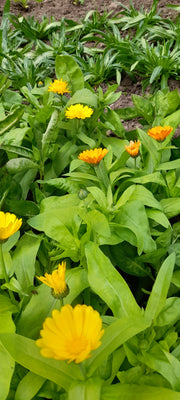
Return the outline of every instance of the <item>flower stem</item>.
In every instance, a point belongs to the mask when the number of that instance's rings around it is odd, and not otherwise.
[[[9,282],[9,278],[7,273],[5,264],[4,259],[3,252],[2,243],[0,243],[0,265],[4,275],[5,282],[8,284]],[[8,289],[9,295],[11,300],[15,305],[16,303],[16,299],[15,301],[14,295],[12,291]]]

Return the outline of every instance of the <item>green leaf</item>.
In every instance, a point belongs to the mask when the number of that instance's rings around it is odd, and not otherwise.
[[[39,349],[33,340],[16,334],[11,334],[0,334],[0,338],[5,348],[14,360],[32,372],[44,378],[48,379],[61,386],[67,391],[71,385],[73,380],[77,379],[81,380],[83,376],[78,366],[72,363],[68,364],[63,361],[55,360],[48,359],[41,356]]]
[[[100,400],[101,398],[101,387],[103,382],[100,378],[96,377],[94,377],[80,383],[76,382],[70,389],[68,393],[68,400]]]
[[[70,90],[72,90],[72,93],[76,92],[77,90],[85,88],[84,87],[84,79],[83,74],[81,70],[73,57],[69,55],[58,55],[56,56],[55,65],[55,69],[56,75],[58,79],[62,79],[68,82],[70,86]]]
[[[180,159],[176,159],[178,160],[175,160],[168,162],[160,164],[158,168],[156,169],[159,170],[167,170],[176,169],[180,168]]]
[[[154,112],[153,107],[150,101],[146,99],[145,98],[134,94],[133,96],[132,94],[132,99],[139,116],[143,117],[148,123],[149,124],[151,124],[153,120],[154,116]]]
[[[42,237],[33,234],[25,233],[21,238],[15,250],[13,257],[13,265],[16,276],[21,287],[25,289],[32,285],[33,285],[34,281],[35,269],[35,262],[37,253]]]
[[[150,137],[147,133],[142,130],[138,128],[137,129],[140,139],[141,143],[145,146],[146,149],[149,153],[152,159],[154,164],[154,168],[156,168],[158,166],[160,159],[160,154],[157,150],[157,145],[154,139]],[[148,172],[152,172],[154,171],[150,171]]]
[[[17,387],[17,389],[15,395],[15,400],[32,400],[37,393],[40,389],[46,380],[46,379],[40,376],[35,374],[32,372],[28,372],[21,380]]]
[[[38,165],[34,162],[33,161],[22,157],[23,158],[17,158],[9,160],[6,164],[6,168],[9,174],[13,174],[11,175],[21,172],[26,171],[30,169],[37,169]]]
[[[0,342],[0,399],[2,400],[6,400],[9,392],[11,381],[12,376],[14,371],[15,363],[13,359],[6,349],[4,347],[1,341]],[[4,334],[5,335],[9,333],[11,333],[15,331],[15,327],[13,322],[12,319],[10,310],[5,312],[1,312],[0,315],[0,322],[1,320],[0,329],[0,334]]]
[[[149,224],[144,205],[141,203],[142,197],[141,200],[130,200],[123,205],[115,216],[113,221],[121,227],[129,229],[133,234],[134,238],[128,237],[124,238],[124,240],[129,241],[133,245],[137,246],[138,253],[139,255],[143,252],[141,251],[148,252],[152,251],[156,249],[156,245],[151,236],[150,231]],[[134,191],[131,195],[133,196]],[[146,188],[141,187],[144,189]]]
[[[165,305],[166,299],[171,281],[175,262],[175,253],[170,254],[163,263],[158,274],[155,282],[152,289],[151,293],[149,297],[145,311],[145,317],[151,321],[157,318],[159,314]]]
[[[99,295],[109,307],[113,313],[115,317],[139,314],[140,310],[127,284],[111,263],[109,259],[105,256],[96,244],[92,242],[90,242],[85,245],[85,253],[87,258],[88,274],[88,279],[91,287],[93,291]]]
[[[180,393],[163,387],[150,386],[146,385],[124,384],[117,384],[109,386],[104,386],[102,390],[102,400],[153,400],[180,400]]]
[[[154,68],[152,73],[150,77],[149,83],[152,84],[160,75],[162,70],[162,66],[158,66]]]
[[[7,116],[2,120],[0,122],[0,135],[4,134],[5,132],[10,130],[21,118],[24,112],[24,108],[21,106],[22,107],[17,107]]]
[[[106,328],[105,332],[103,336],[101,345],[98,349],[94,351],[92,358],[86,361],[87,369],[87,376],[91,376],[101,364],[104,360],[118,348],[128,340],[139,333],[145,330],[148,326],[147,322],[142,315],[132,315],[120,318],[116,321]]]
[[[167,217],[167,218],[171,218],[177,216],[180,212],[180,198],[178,197],[175,197],[173,198],[162,199],[160,202],[160,203],[162,206],[164,212]]]
[[[14,303],[13,305],[10,299],[10,298],[5,295],[0,294],[0,312],[6,313],[5,312],[9,311],[13,313],[17,313],[18,312],[18,308]]]
[[[58,133],[57,128],[56,130],[59,115],[58,111],[55,109],[52,114],[47,128],[45,132],[42,137],[42,156],[44,163],[47,158],[49,151],[49,146],[53,144],[51,143],[55,143]]]
[[[90,90],[85,88],[85,89],[76,90],[76,92],[75,93],[67,103],[66,108],[70,106],[71,105],[79,103],[88,104],[86,105],[90,106],[94,108],[97,108],[97,96]]]

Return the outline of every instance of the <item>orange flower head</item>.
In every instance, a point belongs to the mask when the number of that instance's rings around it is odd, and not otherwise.
[[[99,163],[104,157],[108,152],[108,150],[104,148],[105,149],[99,148],[95,148],[94,150],[92,149],[84,151],[83,152],[79,154],[78,159],[79,159],[86,162],[90,164],[94,164],[94,165]]]
[[[154,127],[148,130],[147,134],[153,138],[158,141],[162,141],[172,132],[173,128],[174,127],[168,126],[161,127],[163,126],[161,126],[156,126],[158,127]]]
[[[62,95],[65,93],[69,93],[71,92],[68,87],[68,83],[67,82],[62,80],[62,79],[58,80],[54,80],[54,82],[51,82],[48,88],[48,91],[51,92],[52,92]]]
[[[20,229],[20,228],[22,224],[22,219],[18,219],[15,214],[9,213],[10,212],[5,213],[2,211],[0,211],[0,241],[7,239]]]
[[[37,277],[39,280],[48,286],[52,288],[52,292],[53,296],[57,298],[64,297],[68,294],[69,290],[67,285],[66,284],[65,280],[66,262],[63,261],[62,263],[58,265],[58,269],[54,270],[52,273],[52,274],[45,273],[45,275],[43,276]]]
[[[65,116],[69,119],[75,119],[75,118],[79,119],[83,119],[90,118],[93,112],[93,109],[87,106],[88,105],[84,106],[81,104],[77,104],[69,106],[65,112]]]
[[[130,156],[135,158],[136,157],[137,157],[139,153],[139,149],[140,145],[141,144],[139,140],[137,141],[130,141],[129,146],[126,145],[125,147],[126,151],[130,154]]]
[[[41,338],[36,341],[37,346],[40,347],[42,356],[49,358],[53,358],[57,360],[65,360],[69,363],[73,361],[77,364],[82,362],[90,357],[91,357],[91,351],[97,349],[101,344],[101,338],[104,333],[102,326],[102,320],[99,313],[90,306],[77,304],[74,308],[68,304],[61,308],[61,310],[53,310],[52,317],[49,317],[44,321],[43,328],[40,332]]]

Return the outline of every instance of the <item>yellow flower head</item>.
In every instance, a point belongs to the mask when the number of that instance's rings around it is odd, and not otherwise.
[[[4,240],[8,238],[13,235],[13,234],[19,230],[22,224],[22,219],[17,219],[17,217],[13,214],[7,212],[7,213],[2,212],[4,211],[0,211],[0,240]]]
[[[90,118],[93,112],[93,109],[87,106],[88,105],[84,106],[81,104],[77,104],[69,106],[65,112],[65,116],[69,119],[74,119],[76,118],[81,119]]]
[[[86,162],[90,164],[98,164],[104,157],[108,152],[108,151],[109,150],[100,148],[96,148],[93,150],[89,150],[83,151],[83,152],[79,154],[78,159],[79,159]]]
[[[127,152],[132,156],[130,157],[134,157],[134,158],[138,156],[139,152],[139,148],[141,143],[140,143],[139,139],[138,141],[130,141],[129,146],[126,145],[125,148]]]
[[[74,309],[71,305],[64,305],[59,312],[59,310],[53,310],[52,314],[52,318],[49,317],[44,321],[43,328],[40,333],[42,337],[36,341],[37,346],[41,348],[41,353],[44,357],[57,359],[58,360],[67,360],[69,363],[73,361],[77,364],[92,356],[90,355],[91,351],[99,347],[101,344],[100,340],[104,332],[102,328],[102,321],[99,313],[90,306],[82,305],[77,304]]]
[[[55,297],[65,297],[68,293],[68,287],[66,284],[65,280],[66,262],[63,261],[62,263],[58,265],[58,269],[54,270],[52,273],[52,274],[45,273],[45,276],[36,277],[39,279],[39,280],[45,284],[53,289],[53,292],[52,292]]]
[[[48,88],[48,91],[51,92],[57,93],[61,95],[63,95],[65,93],[69,93],[71,92],[68,87],[68,83],[67,82],[62,80],[62,79],[58,80],[54,80],[54,82],[51,82]]]
[[[158,141],[162,141],[172,132],[173,128],[174,127],[167,126],[161,127],[163,126],[158,126],[153,128],[152,128],[148,130],[147,134],[153,138]]]

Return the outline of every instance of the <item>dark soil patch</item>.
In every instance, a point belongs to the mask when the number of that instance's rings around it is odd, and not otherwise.
[[[84,18],[89,11],[93,10],[97,10],[101,15],[105,12],[112,12],[111,16],[120,14],[123,9],[120,3],[121,2],[109,0],[84,0],[84,4],[73,4],[73,0],[43,0],[41,4],[35,1],[37,0],[27,0],[28,8],[24,9],[19,3],[14,0],[11,0],[10,12],[18,16],[25,16],[26,18],[32,16],[40,21],[45,14],[50,20],[53,16],[57,21],[64,17],[64,18],[73,20],[79,22]],[[142,95],[142,89],[140,80],[133,84],[130,78],[127,76],[122,79],[119,89],[122,93],[120,98],[111,108],[118,108],[127,107],[133,105],[131,95],[134,94]],[[159,14],[164,18],[174,19],[177,17],[177,13],[166,6],[167,4],[167,0],[159,0],[158,9]],[[145,5],[143,0],[134,0],[133,3],[135,9],[140,10],[142,6],[148,13],[151,8],[154,0],[146,0]],[[180,89],[180,81],[170,79],[169,84],[170,90],[174,90],[176,88]],[[126,128],[134,129],[137,124],[137,121],[131,121],[127,123]],[[0,7],[0,18],[1,18],[5,1],[6,0],[1,0]],[[128,7],[129,5],[129,0],[122,0],[123,4]],[[171,4],[177,5],[177,0],[171,0]]]

